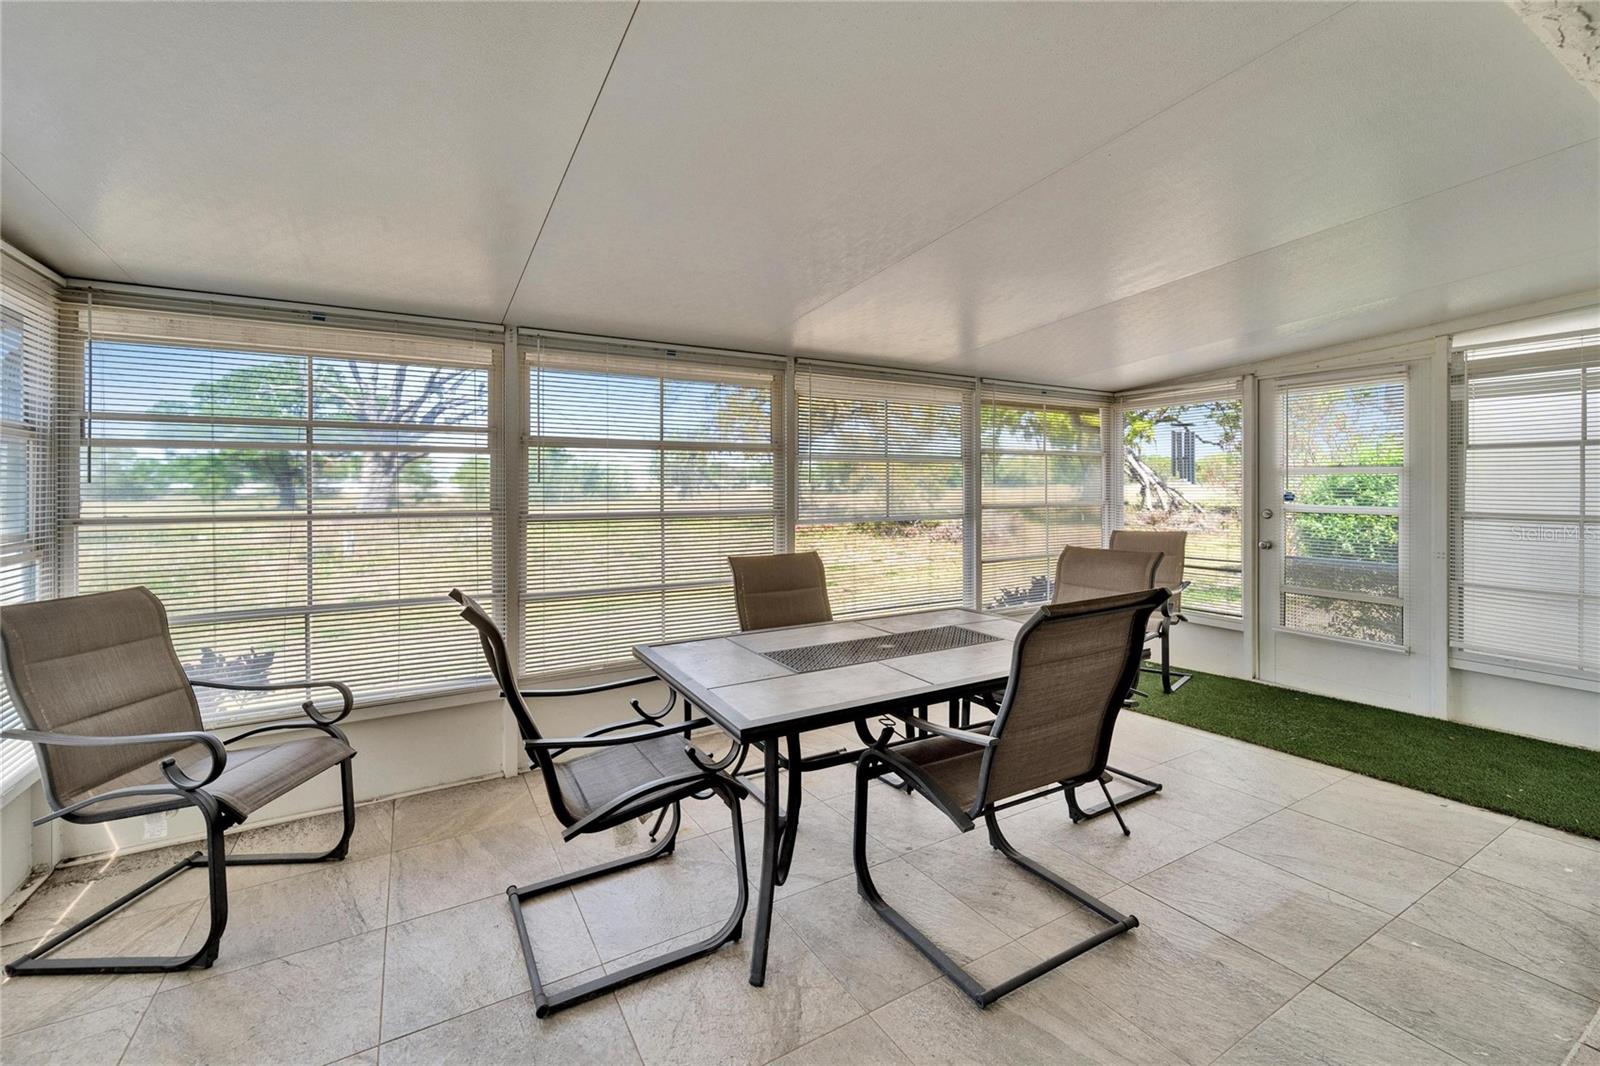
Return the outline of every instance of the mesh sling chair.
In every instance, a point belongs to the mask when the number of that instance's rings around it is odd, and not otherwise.
[[[346,855],[355,817],[351,761],[356,754],[337,725],[354,706],[350,689],[338,682],[235,684],[187,678],[171,642],[165,609],[149,589],[137,588],[9,606],[0,617],[0,637],[12,699],[27,729],[6,731],[2,736],[34,743],[50,813],[34,821],[35,826],[56,819],[89,824],[195,807],[205,823],[205,846],[4,967],[8,974],[149,973],[210,966],[216,960],[228,915],[226,866],[337,861]],[[210,927],[203,945],[190,956],[43,958],[47,954],[178,873],[203,866],[209,871]],[[226,856],[222,834],[271,801],[333,767],[339,767],[344,828],[338,842],[324,853]],[[310,721],[260,726],[224,740],[203,728],[194,686],[240,691],[270,691],[325,687],[335,689],[343,702],[338,712],[325,716],[310,699],[301,706]],[[286,730],[311,730],[315,735],[230,751],[236,741]]]
[[[825,567],[817,551],[733,556],[727,557],[733,578],[736,609],[741,632],[831,622],[833,615],[828,595]],[[797,736],[788,738],[779,764],[786,768],[793,762],[805,769],[818,769],[854,759],[855,753],[845,747],[803,758]],[[786,872],[796,835],[790,832],[785,838],[785,853],[778,866]],[[790,810],[798,809],[793,793],[800,787],[797,775],[790,782]],[[889,780],[895,786],[907,791],[905,783]],[[926,717],[926,708],[919,708],[919,717]]]
[[[1024,624],[1016,638],[1009,681],[995,718],[983,733],[927,724],[935,736],[894,748],[887,747],[889,729],[858,760],[852,854],[859,893],[882,917],[981,1007],[1139,924],[1136,917],[1120,913],[1037,862],[1017,852],[1002,832],[995,814],[1004,801],[1061,781],[1070,788],[1097,781],[1115,812],[1104,774],[1116,717],[1139,666],[1147,620],[1168,596],[1163,589],[1043,607]],[[884,900],[874,883],[866,856],[868,781],[892,769],[965,833],[982,817],[992,848],[1107,921],[1108,927],[998,985],[985,988]]]
[[[740,801],[749,791],[728,771],[744,753],[736,744],[720,761],[703,757],[688,741],[688,732],[713,724],[704,717],[661,725],[672,703],[656,712],[646,712],[633,702],[636,718],[608,724],[575,738],[545,738],[536,726],[527,699],[583,695],[655,680],[645,677],[569,690],[520,691],[503,634],[488,613],[458,588],[449,595],[462,605],[461,616],[477,629],[488,664],[515,719],[531,762],[541,770],[550,804],[563,829],[563,842],[583,834],[602,832],[635,819],[658,814],[654,839],[667,812],[672,819],[666,833],[645,852],[525,886],[508,886],[507,892],[532,988],[536,1014],[539,1018],[712,952],[741,937],[748,890]],[[681,820],[681,801],[710,793],[729,806],[738,892],[733,912],[718,931],[705,939],[553,994],[542,983],[521,903],[535,897],[671,855]]]
[[[1170,632],[1175,624],[1188,620],[1181,614],[1181,594],[1191,584],[1183,577],[1187,531],[1143,530],[1122,530],[1112,531],[1110,541],[1110,549],[1145,552],[1159,552],[1162,556],[1154,581],[1172,592],[1171,597],[1158,613],[1152,616],[1150,629],[1146,636],[1146,642],[1159,642],[1161,663],[1159,669],[1164,693],[1170,694],[1189,680],[1191,675],[1171,671]],[[1143,667],[1148,672],[1154,672],[1153,668]]]

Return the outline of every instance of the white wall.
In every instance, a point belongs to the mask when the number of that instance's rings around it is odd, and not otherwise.
[[[484,694],[466,701],[419,701],[411,708],[389,707],[359,712],[342,725],[358,753],[353,769],[357,800],[361,802],[434,789],[466,781],[516,772],[527,764],[509,712],[497,695]],[[16,891],[41,864],[48,864],[52,830],[33,831],[29,820],[45,811],[40,785],[34,784],[0,809],[0,899]],[[54,825],[55,862],[118,850],[147,848],[200,839],[202,828],[198,815],[186,810],[169,816],[166,837],[147,842],[142,819],[90,825]],[[540,728],[548,736],[573,736],[605,723],[633,717],[626,701],[636,698],[649,710],[666,701],[665,686],[655,683],[608,693],[540,702],[535,709]],[[248,828],[338,808],[338,775],[330,771],[257,812],[247,823]]]

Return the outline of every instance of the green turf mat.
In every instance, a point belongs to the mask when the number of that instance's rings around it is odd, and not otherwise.
[[[1151,694],[1141,701],[1141,713],[1242,740],[1443,797],[1600,840],[1600,752],[1543,741],[1215,675],[1195,674],[1193,680],[1171,695],[1162,695],[1157,679],[1144,674],[1139,687]]]

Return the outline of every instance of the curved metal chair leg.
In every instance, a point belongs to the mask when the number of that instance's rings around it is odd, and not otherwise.
[[[175,972],[195,967],[209,968],[217,958],[220,941],[228,921],[228,902],[226,884],[226,859],[223,836],[224,820],[216,801],[205,793],[196,793],[189,796],[206,821],[206,851],[193,853],[5,966],[3,971],[10,976],[157,973]],[[204,865],[208,870],[209,929],[201,947],[190,955],[42,958],[106,918],[180,872]]]
[[[980,1008],[1112,938],[1138,926],[1137,917],[1121,914],[1045,867],[1015,851],[1002,832],[992,809],[983,812],[991,846],[1031,873],[1083,904],[1111,924],[1105,929],[995,986],[985,988],[881,897],[866,861],[867,795],[874,760],[870,752],[863,756],[858,766],[852,847],[852,857],[859,893],[889,925],[902,935]]]
[[[737,792],[719,782],[711,786],[730,808],[737,885],[734,909],[722,927],[708,938],[553,994],[546,991],[539,975],[533,947],[521,905],[525,901],[543,893],[574,885],[654,860],[670,853],[682,818],[677,803],[672,804],[672,825],[667,837],[646,852],[523,887],[511,886],[506,889],[530,981],[537,1016],[541,1018],[667,969],[711,953],[742,936],[742,922],[747,909],[749,891],[742,820]]]

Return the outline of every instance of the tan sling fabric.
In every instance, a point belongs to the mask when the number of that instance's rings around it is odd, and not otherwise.
[[[1111,549],[1142,552],[1159,552],[1162,557],[1155,575],[1155,585],[1171,590],[1177,589],[1184,579],[1184,568],[1187,531],[1143,530],[1122,530],[1112,531],[1110,542]],[[1168,605],[1171,615],[1181,614],[1181,596],[1173,595]],[[1158,611],[1152,618],[1151,629],[1155,630],[1161,624],[1161,615]]]
[[[825,570],[817,552],[728,557],[733,574],[736,603],[741,630],[747,631],[832,621],[831,606],[827,594]]]
[[[1113,594],[1146,590],[1155,587],[1155,576],[1162,558],[1161,553],[1074,547],[1068,546],[1058,559],[1055,588],[1052,599],[1057,604],[1100,598]]]
[[[197,703],[169,637],[165,609],[147,588],[136,587],[117,591],[9,606],[0,611],[0,631],[13,698],[22,720],[32,729],[84,735],[106,736],[201,730]],[[137,768],[176,753],[182,745],[134,745],[113,747],[43,749],[46,770],[60,798],[87,793]]]
[[[1123,676],[1139,658],[1145,616],[1159,604],[1160,596],[1147,588],[1134,593],[1042,607],[1042,619],[1022,632],[1002,714],[990,727],[998,733],[985,801],[990,804],[1044,786],[1090,778],[1101,771],[1109,737],[1105,735],[1123,696]],[[953,801],[970,809],[977,800],[984,750],[955,739],[936,737],[897,747],[895,752],[917,764]]]

